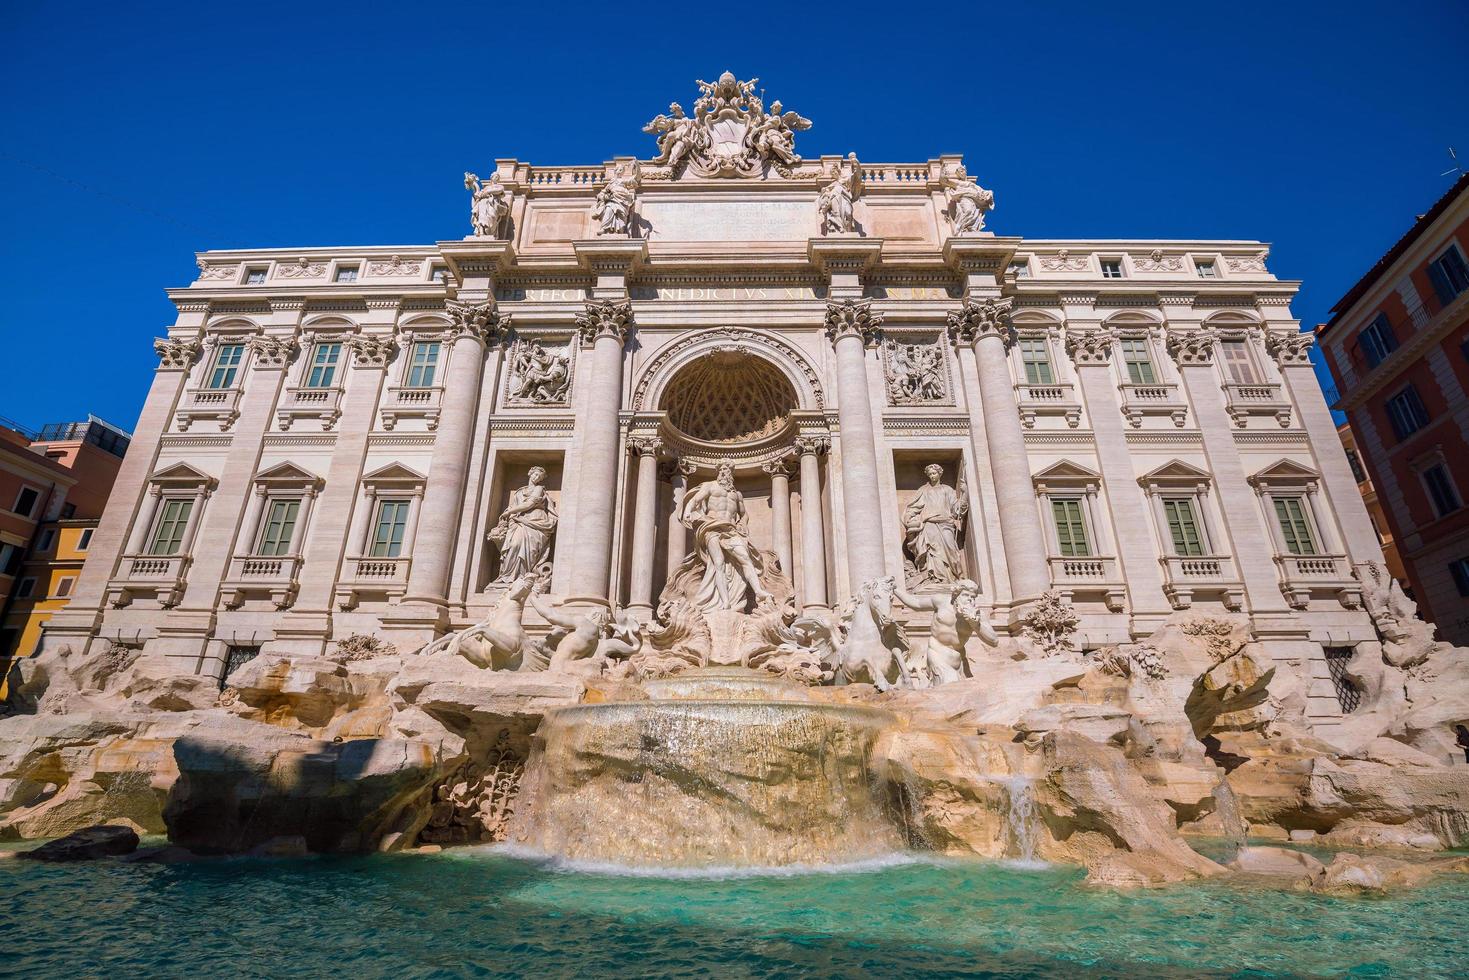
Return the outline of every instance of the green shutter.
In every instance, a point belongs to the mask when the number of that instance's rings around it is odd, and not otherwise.
[[[1300,497],[1274,497],[1274,506],[1287,550],[1294,555],[1316,555],[1317,550],[1306,518],[1302,501]]]
[[[291,547],[300,504],[299,500],[271,500],[258,552],[262,556],[280,556],[288,554]]]
[[[1082,517],[1080,500],[1072,499],[1052,500],[1053,515],[1056,527],[1059,551],[1061,557],[1088,557],[1090,553],[1085,527]]]
[[[1204,555],[1202,540],[1190,499],[1172,499],[1163,501],[1175,555],[1193,557]]]
[[[155,555],[166,556],[176,554],[181,546],[185,531],[187,527],[193,500],[165,499],[148,553]]]

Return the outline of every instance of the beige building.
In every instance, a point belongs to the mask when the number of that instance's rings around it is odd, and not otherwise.
[[[1325,658],[1377,635],[1362,605],[1362,568],[1383,558],[1289,306],[1298,284],[1272,274],[1266,244],[1252,241],[1039,240],[983,227],[993,199],[951,155],[906,164],[797,156],[796,133],[811,124],[728,76],[703,88],[693,113],[657,117],[658,157],[565,168],[498,159],[489,178],[467,175],[474,234],[433,244],[202,252],[196,281],[168,292],[177,308],[134,438],[71,605],[48,624],[46,643],[123,642],[215,675],[259,651],[317,652],[349,634],[373,633],[408,649],[483,618],[524,575],[568,607],[610,603],[657,631],[687,555],[710,550],[708,523],[686,520],[726,460],[745,513],[719,547],[734,566],[746,541],[765,582],[778,570],[800,611],[818,616],[884,575],[914,596],[946,592],[958,577],[977,582],[982,610],[1003,637],[1047,590],[1073,604],[1084,648],[1147,635],[1178,609],[1244,614],[1284,667],[1310,679],[1311,717],[1325,725],[1341,715]],[[904,611],[909,637],[923,647],[929,613]],[[532,609],[528,629],[548,628]]]

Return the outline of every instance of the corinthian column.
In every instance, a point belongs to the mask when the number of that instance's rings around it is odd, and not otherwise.
[[[871,301],[849,300],[827,303],[826,330],[835,348],[842,466],[844,529],[851,586],[854,590],[867,581],[883,577],[885,569],[882,522],[878,493],[878,469],[867,379],[865,350],[883,317],[871,311]]]
[[[687,479],[694,471],[694,467],[688,460],[680,459],[668,462],[667,473],[672,489],[671,519],[667,522],[667,544],[666,575],[671,578],[686,556],[687,552],[686,528],[679,519],[687,487]]]
[[[1014,397],[1007,352],[1013,337],[1008,321],[1011,299],[965,300],[962,309],[947,316],[953,342],[972,344],[976,359],[983,416],[994,479],[1005,556],[1010,576],[1013,601],[1018,604],[1034,598],[1050,587],[1046,542],[1039,518],[1021,424]]]
[[[637,475],[630,597],[629,608],[642,619],[650,618],[652,611],[652,586],[657,530],[657,500],[658,496],[657,457],[662,443],[654,437],[640,437],[630,440],[629,449],[637,458]]]
[[[823,512],[820,488],[820,469],[819,454],[829,451],[830,443],[826,437],[806,436],[797,439],[796,445],[800,455],[800,477],[801,485],[803,580],[802,609],[807,614],[828,608]]]
[[[626,301],[605,300],[586,304],[586,311],[576,319],[583,343],[592,346],[585,415],[580,420],[584,427],[576,495],[575,524],[568,590],[570,600],[605,604],[608,600],[618,460],[619,426],[618,418],[622,399],[622,355],[632,306]]]
[[[773,549],[780,563],[782,572],[794,581],[792,549],[792,528],[790,504],[790,482],[788,468],[788,456],[763,463],[762,468],[771,478],[771,502],[774,544]]]
[[[447,600],[449,574],[452,563],[454,541],[462,515],[468,463],[486,345],[499,339],[510,319],[497,313],[492,300],[477,304],[449,302],[446,306],[454,322],[449,340],[449,362],[444,383],[443,402],[424,496],[417,514],[420,531],[412,547],[412,558],[404,603],[421,602],[443,607]]]

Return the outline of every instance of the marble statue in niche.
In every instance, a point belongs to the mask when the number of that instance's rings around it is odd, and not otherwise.
[[[691,602],[698,609],[722,609],[743,610],[749,593],[753,592],[757,603],[773,601],[773,596],[760,582],[761,560],[749,541],[746,512],[742,495],[734,486],[733,465],[726,461],[719,464],[716,479],[701,484],[687,494],[679,515],[681,522],[694,532],[695,556],[703,563],[703,575]]]
[[[566,402],[570,381],[570,355],[567,349],[549,350],[536,340],[518,341],[512,354],[512,374],[510,392],[512,400],[536,404],[560,404]]]
[[[963,165],[956,165],[945,171],[943,178],[945,198],[955,235],[976,234],[984,229],[986,213],[994,208],[995,202],[993,193],[980,187],[967,173]]]
[[[890,339],[884,346],[887,384],[890,403],[894,405],[919,404],[945,402],[948,398],[947,372],[942,346],[938,344],[905,344]]]
[[[957,489],[942,483],[943,466],[931,464],[923,468],[928,482],[915,494],[903,511],[905,571],[908,588],[916,590],[948,585],[964,577],[964,559],[959,537],[968,508],[963,477],[961,472]]]
[[[598,193],[591,213],[599,222],[598,235],[629,235],[632,227],[632,213],[639,185],[638,166],[634,163],[617,169]]]
[[[510,583],[525,575],[538,575],[547,572],[552,539],[559,519],[545,487],[546,470],[539,466],[532,466],[527,473],[527,484],[511,493],[509,504],[487,536],[499,549],[500,563],[496,582]]]
[[[513,194],[492,174],[488,181],[482,181],[476,174],[467,172],[464,179],[466,188],[472,192],[472,207],[471,218],[474,235],[478,237],[497,238],[505,237],[502,232],[510,213]]]

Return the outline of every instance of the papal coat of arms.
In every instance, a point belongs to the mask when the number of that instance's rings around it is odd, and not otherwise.
[[[644,127],[645,132],[657,134],[659,153],[650,163],[667,166],[674,177],[683,169],[703,177],[762,177],[767,164],[784,176],[791,176],[791,169],[802,161],[794,151],[794,132],[811,128],[811,121],[792,111],[784,111],[780,101],[773,102],[768,113],[755,87],[759,79],[740,81],[727,70],[714,82],[697,81],[702,93],[694,104],[694,115],[690,118],[678,103],[671,103],[668,114],[659,114]]]

